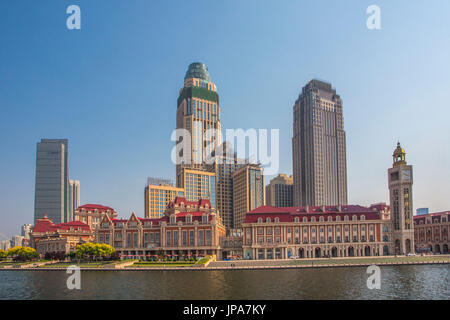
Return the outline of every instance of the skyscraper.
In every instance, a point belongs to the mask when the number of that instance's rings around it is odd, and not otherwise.
[[[240,228],[245,219],[246,213],[265,204],[265,195],[263,169],[257,164],[247,164],[233,173],[233,228]]]
[[[73,221],[75,212],[80,205],[80,182],[77,180],[69,180],[69,218],[67,222],[72,221]]]
[[[216,208],[221,218],[223,223],[227,230],[234,228],[233,209],[234,202],[233,201],[233,173],[242,167],[246,165],[246,161],[237,158],[233,150],[226,141],[217,150],[222,154],[214,154],[214,164],[210,166],[210,171],[214,172],[216,176]]]
[[[36,223],[37,219],[43,218],[45,213],[56,224],[65,222],[70,220],[69,216],[68,203],[69,193],[68,188],[69,184],[68,175],[68,139],[42,139],[37,145],[36,168],[35,195],[35,199],[34,222]]]
[[[294,121],[293,130],[293,165],[294,195],[294,206],[321,205],[338,205],[347,204],[347,180],[346,157],[346,138],[344,129],[343,118],[342,100],[330,83],[312,79],[303,89],[293,108]]]
[[[283,174],[279,174],[277,177],[273,178],[270,182],[266,187],[266,205],[270,205],[276,207],[293,207],[293,179],[292,175],[288,177],[287,175]]]
[[[216,147],[220,145],[222,139],[221,135],[220,114],[219,97],[216,90],[216,85],[210,81],[210,76],[206,65],[202,63],[196,62],[190,64],[184,79],[184,86],[180,91],[177,103],[177,108],[176,125],[177,129],[186,129],[191,134],[190,145],[190,150],[183,150],[182,155],[178,154],[176,158],[183,157],[189,157],[189,162],[177,165],[177,176],[179,175],[183,166],[198,169],[204,169],[206,160],[214,151]],[[218,133],[217,136],[208,137],[207,134],[208,129],[216,129]]]
[[[406,254],[415,252],[414,239],[413,206],[412,188],[413,180],[413,171],[411,165],[407,165],[406,158],[406,153],[399,142],[393,154],[393,167],[388,170],[389,192],[390,196],[391,218],[393,228],[392,233],[393,238],[392,242],[394,246],[393,251],[397,254]]]

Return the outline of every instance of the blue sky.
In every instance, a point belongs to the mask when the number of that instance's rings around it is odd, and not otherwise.
[[[347,157],[349,202],[364,205],[388,200],[387,171],[392,161],[391,156],[398,138],[406,150],[408,162],[414,165],[414,207],[428,207],[433,211],[450,209],[450,133],[449,129],[450,105],[450,4],[447,0],[427,2],[395,1],[239,1],[75,1],[19,1],[0,2],[0,151],[0,233],[9,236],[19,233],[20,225],[33,220],[36,143],[42,138],[69,138],[69,178],[81,180],[81,203],[98,203],[114,207],[122,217],[134,211],[141,217],[144,213],[144,188],[147,176],[174,178],[175,169],[170,160],[171,143],[170,135],[175,126],[176,101],[189,62],[200,61],[207,64],[213,81],[217,84],[221,100],[223,128],[280,128],[280,172],[291,173],[292,107],[303,85],[313,77],[330,81],[342,97],[344,104],[344,123],[347,134]],[[366,29],[366,8],[374,3],[381,7],[382,29],[374,31]],[[81,7],[81,30],[68,30],[66,8],[73,3]]]

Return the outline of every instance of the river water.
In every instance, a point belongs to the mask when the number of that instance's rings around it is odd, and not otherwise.
[[[81,289],[67,290],[66,280],[70,275],[63,271],[0,271],[0,299],[176,299],[235,299],[374,299],[450,299],[450,265],[407,265],[403,266],[381,266],[381,289],[368,289],[366,267],[349,267],[306,269],[244,270],[209,271],[81,271]]]

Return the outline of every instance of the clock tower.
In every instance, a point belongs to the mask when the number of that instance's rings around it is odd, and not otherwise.
[[[389,189],[391,213],[392,237],[391,241],[393,245],[393,252],[400,255],[414,252],[414,235],[413,212],[412,183],[413,185],[413,171],[411,165],[407,165],[406,158],[406,153],[399,142],[393,154],[393,167],[388,170]]]

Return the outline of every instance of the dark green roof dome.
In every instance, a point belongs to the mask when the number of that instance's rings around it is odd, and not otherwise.
[[[199,62],[195,62],[190,64],[186,73],[185,78],[186,79],[193,78],[197,78],[210,82],[210,77],[207,66],[204,64]]]

